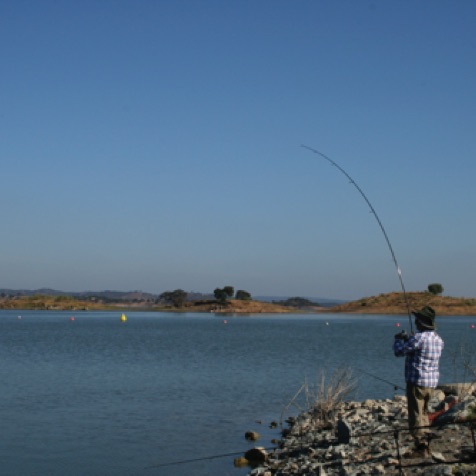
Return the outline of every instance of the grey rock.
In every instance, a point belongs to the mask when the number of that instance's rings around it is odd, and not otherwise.
[[[438,452],[432,451],[432,457],[434,461],[439,462],[445,462],[446,460],[443,455],[442,453]]]
[[[339,419],[337,423],[337,433],[338,443],[341,444],[349,444],[350,442],[351,435],[352,431],[351,427],[347,420],[343,419]]]

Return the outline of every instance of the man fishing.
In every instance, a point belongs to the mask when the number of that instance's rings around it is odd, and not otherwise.
[[[418,332],[410,337],[403,332],[395,335],[394,352],[396,356],[406,356],[405,368],[406,390],[408,403],[409,421],[409,426],[415,441],[415,448],[412,457],[424,457],[430,455],[428,444],[427,430],[418,427],[429,426],[428,414],[428,405],[433,389],[438,385],[439,371],[439,359],[444,346],[443,340],[435,333],[435,312],[431,307],[427,306],[417,312],[411,312],[410,304],[406,292],[401,271],[388,236],[384,227],[374,208],[363,191],[345,170],[329,157],[315,149],[302,145],[305,148],[325,159],[345,175],[365,200],[378,223],[384,236],[393,259],[401,285],[411,325],[411,314],[415,315],[415,322]]]
[[[428,404],[434,388],[438,385],[439,373],[439,361],[444,345],[442,338],[435,332],[436,328],[435,321],[436,313],[430,306],[426,306],[420,310],[412,313],[415,317],[415,325],[418,331],[409,337],[404,331],[395,335],[393,347],[395,356],[400,357],[405,356],[405,373],[409,428],[415,442],[415,448],[407,457],[416,458],[430,456],[428,433],[429,422],[428,415]]]

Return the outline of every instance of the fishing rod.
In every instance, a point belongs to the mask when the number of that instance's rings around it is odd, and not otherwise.
[[[403,294],[408,314],[411,333],[413,333],[413,328],[411,310],[403,279],[402,273],[392,246],[386,231],[379,217],[371,203],[361,188],[349,174],[345,170],[329,157],[315,149],[305,145],[300,146],[320,156],[329,162],[348,178],[350,182],[357,190],[363,198],[369,207],[371,212],[374,216],[384,236],[396,268]]]

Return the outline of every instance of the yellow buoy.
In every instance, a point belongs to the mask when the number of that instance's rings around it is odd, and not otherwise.
[[[121,322],[123,322],[127,321],[127,316],[123,313],[120,318]]]

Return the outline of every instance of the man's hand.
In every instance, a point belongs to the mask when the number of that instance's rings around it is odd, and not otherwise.
[[[405,330],[404,330],[399,333],[398,332],[395,336],[394,335],[395,339],[404,340],[404,341],[408,340],[409,337]]]

